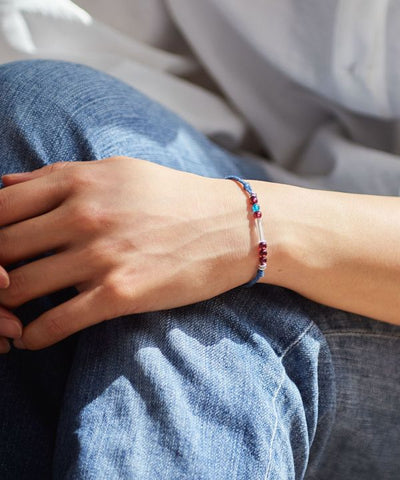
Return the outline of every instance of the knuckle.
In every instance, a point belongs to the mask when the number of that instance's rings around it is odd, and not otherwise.
[[[92,172],[87,169],[83,168],[71,168],[68,170],[67,179],[68,185],[72,192],[78,192],[84,189],[93,184],[93,176]]]
[[[45,167],[48,171],[50,173],[54,173],[52,172],[58,171],[63,168],[67,166],[70,162],[56,162],[51,164],[50,164]]]
[[[128,295],[127,289],[125,285],[119,280],[118,280],[116,276],[115,278],[109,279],[106,284],[106,287],[108,294],[112,299],[119,300],[125,299]]]
[[[83,253],[84,255],[83,261],[88,265],[96,266],[94,267],[98,268],[110,268],[115,262],[114,256],[110,250],[104,245],[100,242],[96,242],[91,244],[86,247]]]
[[[123,316],[140,313],[136,296],[136,290],[126,282],[122,282],[120,274],[109,274],[100,279],[98,284],[100,288],[98,293],[99,297],[99,302],[104,305],[103,313],[104,315],[103,319],[108,320]]]
[[[70,217],[75,225],[77,226],[80,231],[88,232],[92,232],[97,231],[103,227],[107,221],[105,213],[102,210],[98,205],[89,203],[88,202],[84,203],[82,202],[74,205],[69,213]]]
[[[60,162],[56,162],[52,165],[55,165],[57,169],[58,168],[64,168],[72,165],[75,162],[67,161],[58,161]]]
[[[134,313],[135,293],[134,288],[130,285],[128,281],[121,278],[120,276],[114,275],[105,280],[104,285],[105,289],[105,294],[113,305],[118,308],[118,311],[122,312],[126,311],[128,304],[129,306],[129,313]]]

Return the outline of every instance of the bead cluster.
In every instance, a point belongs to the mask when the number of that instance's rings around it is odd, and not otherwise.
[[[252,208],[253,213],[253,217],[255,218],[258,230],[259,236],[259,246],[258,244],[259,262],[258,269],[264,271],[267,266],[267,244],[264,238],[264,234],[263,234],[261,222],[262,214],[260,207],[258,203],[258,199],[256,193],[253,192],[250,196],[250,204]]]
[[[258,262],[259,260],[257,275],[249,282],[245,286],[249,287],[255,284],[258,280],[264,276],[264,272],[267,266],[267,243],[265,239],[264,234],[262,222],[262,214],[256,193],[252,191],[250,184],[244,180],[236,176],[228,176],[224,178],[234,180],[235,180],[242,184],[245,190],[248,192],[250,204],[255,221],[257,229],[259,239],[258,248]]]

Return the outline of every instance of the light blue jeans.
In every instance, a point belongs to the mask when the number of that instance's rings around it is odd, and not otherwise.
[[[258,284],[249,289],[240,287],[209,300],[170,310],[121,317],[90,328],[50,348],[36,352],[14,350],[0,358],[0,479],[5,480],[43,479],[236,480],[334,479],[341,480],[399,479],[400,472],[400,328],[315,303],[290,290],[281,287]],[[210,142],[174,114],[118,80],[81,65],[42,60],[10,63],[0,67],[0,173],[31,170],[56,161],[88,161],[116,155],[136,157],[209,177],[221,177],[232,174],[249,179],[267,180],[263,163],[233,155]],[[26,303],[15,310],[25,324],[44,311],[78,293],[73,287]]]

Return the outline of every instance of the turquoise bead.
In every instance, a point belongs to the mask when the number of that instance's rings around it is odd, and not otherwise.
[[[259,211],[260,209],[260,208],[259,204],[256,204],[252,205],[252,208],[253,212]]]

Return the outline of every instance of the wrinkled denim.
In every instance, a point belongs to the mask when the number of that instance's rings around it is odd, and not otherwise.
[[[48,479],[232,480],[339,479],[398,479],[400,470],[400,367],[400,328],[319,304],[283,287],[258,284],[251,288],[239,287],[206,301],[164,311],[124,316],[89,328],[52,347],[36,352],[14,350],[0,358],[0,479]],[[120,81],[84,66],[57,61],[33,60],[0,65],[0,174],[34,169],[58,161],[87,161],[118,155],[141,158],[181,170],[216,178],[234,174],[247,179],[268,180],[263,163],[235,155],[218,147],[171,112]],[[73,287],[31,301],[13,310],[26,324],[46,310],[78,294]]]

